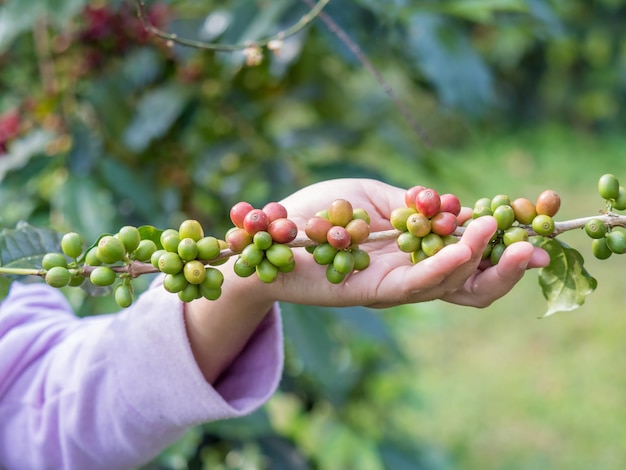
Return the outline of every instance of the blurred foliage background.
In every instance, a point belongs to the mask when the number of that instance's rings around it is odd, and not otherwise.
[[[625,107],[626,97],[626,0],[331,0],[323,12],[341,31],[319,17],[283,43],[278,54],[264,49],[261,64],[248,66],[243,52],[215,52],[170,44],[147,33],[138,19],[135,4],[128,0],[6,0],[0,7],[0,228],[12,228],[20,220],[62,231],[77,230],[89,240],[126,224],[170,227],[191,216],[201,221],[208,233],[221,234],[229,227],[228,208],[241,199],[257,205],[280,198],[307,184],[331,177],[372,177],[403,187],[422,184],[458,194],[465,205],[499,193],[532,198],[545,188],[557,189],[563,198],[562,218],[589,215],[603,207],[594,185],[602,172],[626,175]],[[280,390],[265,407],[247,418],[196,427],[145,469],[539,469],[622,469],[626,463],[626,382],[623,272],[613,259],[601,264],[591,258],[585,237],[567,234],[567,241],[583,253],[600,286],[582,309],[537,322],[545,306],[531,272],[510,295],[481,312],[435,302],[380,312],[360,308],[333,310],[284,305],[287,362]],[[151,23],[186,38],[233,45],[275,35],[297,22],[312,7],[310,2],[281,0],[229,1],[156,0],[145,3]],[[115,310],[111,300],[67,292],[79,316]],[[341,39],[344,32],[358,48]]]

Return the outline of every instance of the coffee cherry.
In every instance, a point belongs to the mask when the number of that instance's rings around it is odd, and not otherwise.
[[[333,225],[338,226],[345,227],[353,218],[353,208],[352,204],[348,201],[344,199],[337,199],[330,203],[328,210],[328,217],[330,221]]]
[[[229,257],[223,257],[223,258],[211,262],[210,264],[213,266],[218,266],[224,264],[228,261]],[[225,240],[217,239],[220,250],[220,251],[228,249],[228,245]]]
[[[211,236],[205,236],[196,242],[197,247],[198,251],[197,258],[201,260],[209,261],[215,258],[219,255],[221,250],[219,242],[215,237]]]
[[[352,220],[346,225],[346,229],[350,235],[351,240],[351,244],[356,245],[364,242],[369,237],[370,233],[370,226],[365,220],[356,218]]]
[[[497,243],[492,246],[491,249],[489,257],[492,265],[494,265],[498,264],[505,250],[506,246],[502,243]]]
[[[162,249],[158,249],[152,254],[150,258],[150,262],[152,266],[158,269],[159,267],[158,262],[161,256],[166,253],[166,250]]]
[[[405,202],[406,206],[411,208],[416,209],[416,197],[419,192],[426,188],[420,185],[418,185],[410,188],[405,191]]]
[[[510,206],[511,202],[509,196],[502,194],[494,196],[491,200],[490,206],[491,212],[495,212],[496,208],[503,205]]]
[[[452,234],[456,230],[457,226],[457,219],[456,215],[450,212],[440,212],[432,217],[430,221],[431,225],[431,230],[435,233],[442,236],[446,236]]]
[[[245,216],[243,222],[243,227],[251,236],[260,231],[268,231],[269,221],[267,215],[260,209],[251,209]]]
[[[263,251],[268,249],[274,241],[271,234],[269,232],[261,231],[256,233],[253,237],[253,243],[258,249]]]
[[[122,242],[114,236],[106,235],[101,238],[98,242],[96,254],[99,259],[104,263],[109,264],[115,263],[123,259],[126,250]]]
[[[96,286],[109,286],[113,284],[116,278],[116,273],[110,267],[102,266],[97,266],[91,273],[89,277],[92,284]]]
[[[328,243],[338,250],[348,248],[351,243],[350,234],[344,227],[340,226],[334,226],[327,232],[327,239]]]
[[[417,211],[423,214],[427,217],[432,217],[440,211],[441,203],[440,195],[436,191],[432,189],[427,188],[419,192],[416,196],[416,207]]]
[[[497,222],[497,226],[499,230],[505,230],[511,226],[515,220],[515,215],[513,210],[511,206],[507,205],[500,205],[494,208],[493,215]]]
[[[262,282],[267,283],[271,283],[275,281],[278,275],[278,268],[267,259],[264,259],[260,264],[256,266],[256,270],[257,276]]]
[[[417,237],[422,237],[426,235],[431,232],[431,220],[423,214],[419,213],[415,213],[410,215],[406,221],[406,229],[412,234]]]
[[[407,231],[400,234],[397,238],[396,242],[398,247],[402,252],[409,253],[413,252],[419,249],[421,245],[422,238],[418,237]]]
[[[316,247],[313,253],[313,258],[315,262],[321,265],[326,265],[330,264],[333,260],[338,250],[329,243],[322,243]]]
[[[246,263],[240,256],[235,262],[233,266],[234,272],[240,277],[244,278],[250,276],[256,272],[256,266],[251,266]]]
[[[608,229],[606,224],[602,220],[595,218],[588,220],[585,224],[584,229],[586,233],[590,238],[595,239],[599,239],[604,237],[607,233]]]
[[[128,308],[132,304],[133,300],[133,294],[131,286],[124,284],[119,284],[114,290],[114,299],[118,306],[122,308]]]
[[[461,203],[458,197],[453,194],[447,193],[441,195],[440,198],[441,201],[440,212],[449,212],[457,216],[460,214],[461,208]]]
[[[174,229],[167,229],[161,233],[160,238],[160,242],[162,246],[166,251],[171,252],[177,252],[178,245],[180,241],[180,235],[178,231]]]
[[[472,214],[472,218],[474,219],[485,216],[489,216],[493,215],[493,213],[490,208],[490,207],[485,206],[481,205],[479,206],[475,206],[473,209]]]
[[[287,218],[278,218],[269,223],[267,231],[276,243],[283,244],[289,243],[295,239],[298,233],[298,228],[294,221]]]
[[[320,217],[329,220],[328,209],[324,209],[319,211],[314,214],[315,217]]]
[[[257,265],[264,259],[265,255],[264,250],[259,249],[256,245],[250,244],[244,248],[239,257],[249,266],[255,267]]]
[[[288,217],[288,213],[286,208],[281,204],[277,202],[269,202],[261,209],[267,216],[270,223],[275,220]]]
[[[393,209],[390,215],[390,222],[394,229],[404,232],[407,231],[407,220],[411,215],[416,213],[416,209],[408,207],[400,207]],[[424,214],[427,218],[426,214]]]
[[[282,267],[290,265],[294,258],[292,249],[289,246],[275,243],[270,248],[266,250],[265,255],[266,259],[270,261],[274,265],[278,267]]]
[[[123,244],[127,253],[132,253],[138,246],[141,240],[141,236],[139,231],[136,227],[132,226],[124,226],[118,232],[116,236]]]
[[[607,243],[607,238],[601,238],[592,240],[591,249],[592,247],[592,253],[597,259],[604,260],[609,258],[613,253],[613,251],[609,247]]]
[[[241,253],[246,246],[252,243],[252,235],[246,230],[242,228],[236,228],[228,231],[226,235],[226,242],[229,249],[236,253]]]
[[[598,189],[600,196],[606,200],[617,199],[619,194],[619,181],[615,175],[611,174],[604,174],[599,178],[598,185]]]
[[[53,266],[47,270],[45,276],[45,280],[47,284],[51,286],[56,288],[60,288],[65,286],[69,284],[71,277],[69,270],[65,267],[61,266]]]
[[[69,283],[67,284],[71,287],[77,287],[81,286],[84,282],[86,277],[82,275],[80,270],[76,269],[71,269],[70,272],[71,277]]]
[[[201,297],[198,285],[189,283],[183,290],[177,293],[180,300],[184,302],[191,302]]]
[[[340,250],[342,251],[337,252],[332,264],[335,269],[340,273],[347,274],[351,273],[354,269],[355,261],[354,257],[352,253],[348,251]]]
[[[482,197],[484,198],[480,198],[474,203],[474,208],[488,208],[491,212],[491,208],[492,198]]]
[[[164,252],[158,259],[158,269],[162,272],[168,274],[176,274],[180,272],[183,268],[183,263],[180,257],[177,253],[171,252]]]
[[[458,243],[459,242],[459,238],[451,234],[449,235],[442,236],[443,241],[445,246]]]
[[[542,215],[547,215],[553,217],[558,213],[560,207],[561,201],[560,197],[555,191],[551,190],[544,190],[538,197],[535,206],[536,206],[537,214]]]
[[[200,295],[208,300],[217,300],[221,295],[222,291],[221,287],[212,288],[207,286],[204,282],[198,285]]]
[[[82,237],[78,233],[74,232],[64,234],[61,240],[61,247],[64,254],[70,258],[74,259],[78,258],[81,254],[83,250],[83,244]]]
[[[515,218],[519,223],[526,225],[530,225],[537,214],[536,208],[533,202],[526,198],[517,198],[511,202],[511,206],[514,210]]]
[[[98,266],[102,264],[102,262],[97,256],[97,246],[94,246],[88,250],[85,256],[85,264],[91,266]]]
[[[325,243],[327,240],[327,234],[330,229],[333,225],[328,219],[321,217],[316,216],[309,219],[308,220],[305,227],[305,233],[309,239],[315,242],[320,243]]]
[[[626,189],[625,187],[620,185],[617,198],[615,198],[615,201],[613,205],[613,209],[620,210],[626,210]]]
[[[146,262],[151,259],[152,254],[157,251],[157,246],[152,240],[148,239],[143,239],[145,240],[141,240],[138,246],[134,252],[134,258],[139,261]]]
[[[212,289],[216,289],[222,286],[224,281],[224,276],[222,272],[218,269],[210,267],[206,267],[206,275],[205,280],[201,283]]]
[[[626,233],[622,230],[618,229],[614,229],[605,236],[607,245],[611,251],[617,254],[623,254],[626,250]]]
[[[47,253],[43,256],[41,264],[43,269],[49,270],[54,267],[67,267],[67,259],[63,254],[59,253]]]
[[[200,284],[204,280],[206,276],[206,272],[204,264],[198,260],[192,260],[184,264],[183,271],[185,277],[188,282],[192,284]]]
[[[502,236],[503,245],[508,246],[514,243],[524,241],[528,241],[529,236],[526,230],[521,227],[517,226],[513,226],[505,230]]]
[[[536,216],[533,220],[531,225],[533,230],[539,235],[544,236],[550,236],[554,231],[555,227],[555,223],[552,217],[547,215],[541,214]]]
[[[198,254],[198,250],[197,243],[191,238],[185,238],[180,240],[177,248],[177,252],[181,259],[185,261],[195,260]]]
[[[230,218],[232,222],[236,227],[240,228],[244,228],[243,222],[244,218],[248,212],[254,209],[254,208],[250,203],[246,202],[239,202],[233,206],[230,210]]]
[[[414,265],[429,257],[424,253],[424,251],[420,249],[410,254],[411,261]]]
[[[204,231],[202,226],[199,221],[192,219],[187,219],[182,222],[179,227],[178,232],[181,239],[187,238],[191,238],[195,242],[199,241],[200,239],[204,237]]]
[[[329,264],[326,268],[325,274],[328,281],[334,284],[339,284],[345,280],[347,274],[337,271],[333,264]]]
[[[279,272],[282,273],[287,273],[291,272],[295,269],[296,265],[295,259],[292,259],[290,263],[286,265],[281,266],[277,266]]]
[[[432,232],[422,238],[421,243],[421,249],[428,257],[435,255],[445,246],[442,237]]]
[[[354,260],[354,270],[361,271],[369,267],[371,261],[370,256],[366,251],[359,248],[355,248],[351,250]]]
[[[371,222],[370,217],[366,210],[362,208],[354,208],[353,213],[353,219],[359,219],[364,220],[368,225]]]
[[[176,274],[166,274],[163,278],[163,286],[165,290],[171,293],[177,293],[183,290],[189,283],[186,278],[183,272],[180,272]]]

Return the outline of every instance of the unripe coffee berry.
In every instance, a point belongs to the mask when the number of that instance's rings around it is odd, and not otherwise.
[[[363,243],[369,237],[370,233],[370,226],[365,220],[361,219],[353,219],[346,225],[346,229],[350,235],[351,240],[351,244],[357,245]]]
[[[206,236],[197,241],[196,244],[198,249],[198,253],[197,255],[198,259],[209,261],[215,258],[220,254],[221,250],[219,242],[215,237],[210,236]]]
[[[606,235],[606,242],[608,246],[612,252],[618,254],[622,254],[626,252],[626,233],[622,230],[618,229],[614,229]]]
[[[114,236],[108,235],[104,236],[98,241],[96,255],[103,263],[112,264],[122,260],[125,254],[125,248],[122,242]]]
[[[183,271],[185,277],[188,282],[192,284],[200,284],[204,280],[206,276],[206,272],[204,264],[198,260],[193,260],[184,264]]]
[[[410,253],[419,249],[421,245],[422,238],[418,237],[407,231],[402,233],[397,237],[396,242],[398,247],[401,251],[406,253]]]
[[[584,229],[586,233],[589,237],[593,239],[597,239],[604,238],[607,233],[608,229],[606,224],[601,220],[597,218],[592,218],[585,223]]]
[[[42,265],[43,269],[49,270],[54,267],[67,267],[67,259],[63,254],[59,253],[46,253],[42,259]]]
[[[329,264],[326,269],[325,274],[328,281],[334,284],[339,284],[345,280],[347,274],[337,271],[333,264]]]
[[[178,232],[181,239],[190,238],[196,242],[204,237],[204,231],[200,222],[194,219],[187,219],[180,224]]]
[[[118,306],[122,308],[127,308],[132,304],[133,300],[133,295],[132,288],[125,284],[120,284],[115,288],[114,293],[114,299]]]
[[[411,215],[416,213],[416,209],[408,207],[400,207],[393,209],[390,215],[390,222],[394,229],[404,232],[407,231],[407,220]],[[429,217],[425,215],[425,213],[424,216]]]
[[[526,225],[530,225],[537,214],[536,208],[533,202],[526,198],[518,198],[511,202],[511,206],[514,210],[515,218],[519,223]]]
[[[191,302],[196,299],[200,298],[200,293],[198,285],[189,283],[183,290],[177,293],[180,300],[184,302]]]
[[[191,238],[184,238],[180,240],[177,248],[177,252],[181,259],[185,261],[195,260],[198,254],[198,250],[197,243]]]
[[[528,241],[529,236],[527,231],[521,227],[517,226],[513,226],[506,230],[504,232],[502,236],[502,240],[505,246],[508,246],[514,243],[524,241]]]
[[[138,247],[141,240],[141,236],[139,231],[136,227],[132,226],[124,226],[118,232],[116,236],[123,244],[127,253],[131,253]]]
[[[180,272],[176,274],[166,274],[163,278],[163,286],[165,290],[171,293],[177,293],[183,290],[189,283],[185,277],[184,273]]]
[[[253,244],[260,250],[267,250],[271,246],[274,241],[272,237],[269,232],[261,231],[256,233],[253,237]],[[325,241],[325,235],[324,238]]]
[[[83,250],[83,242],[82,238],[78,233],[74,232],[64,234],[61,240],[61,247],[64,254],[69,257],[74,259],[78,258],[81,254]]]
[[[366,269],[370,264],[371,259],[369,254],[365,250],[358,248],[352,249],[352,253],[354,258],[354,270],[360,271]]]
[[[256,266],[256,270],[257,276],[262,282],[267,283],[271,283],[275,281],[279,273],[278,268],[267,259],[264,259],[260,264]]]
[[[434,255],[438,252],[445,246],[443,240],[440,236],[436,234],[431,232],[431,233],[422,238],[421,245],[421,250],[429,257]]]
[[[536,206],[537,214],[542,215],[547,215],[553,217],[558,213],[560,207],[561,201],[560,196],[555,191],[551,190],[544,190],[538,197],[535,206]]]
[[[241,259],[248,265],[254,267],[260,263],[264,259],[265,255],[264,250],[259,249],[256,245],[250,244],[244,248],[240,255]]]
[[[328,219],[321,217],[316,216],[309,219],[308,220],[305,227],[305,233],[309,239],[315,242],[320,243],[325,243],[327,240],[327,234],[330,229],[333,225]]]
[[[598,189],[600,196],[606,200],[617,199],[619,194],[619,181],[615,175],[611,174],[604,174],[599,178],[598,185]]]
[[[134,252],[134,258],[139,261],[146,262],[151,259],[152,254],[157,251],[156,243],[149,239],[141,240],[138,246]]]
[[[321,265],[327,265],[331,263],[338,250],[328,243],[322,243],[316,247],[313,253],[313,258],[315,262]]]
[[[265,253],[266,258],[273,264],[278,267],[281,266],[286,266],[290,264],[293,260],[293,252],[289,246],[281,244],[273,244]]]
[[[497,226],[499,230],[506,230],[512,225],[515,220],[515,215],[513,210],[511,206],[507,205],[500,205],[494,208],[493,215],[497,222]]]
[[[512,204],[508,195],[501,194],[493,197],[491,200],[490,208],[492,212],[495,212],[495,209],[500,206],[505,205],[509,206]]]
[[[46,283],[51,286],[56,288],[60,288],[65,286],[69,284],[71,278],[71,274],[67,268],[60,266],[54,266],[47,270],[45,277]]]
[[[354,257],[349,251],[342,250],[338,252],[333,260],[332,266],[339,272],[345,274],[350,274],[354,269],[355,262]]]
[[[89,277],[92,284],[96,286],[109,286],[113,284],[116,278],[116,273],[110,267],[102,266],[97,266],[91,273]]]
[[[423,237],[431,232],[431,220],[423,214],[419,213],[415,213],[410,215],[406,221],[406,229],[416,237]]]
[[[354,208],[353,213],[353,219],[359,219],[364,220],[368,225],[371,222],[370,217],[366,210],[362,208]]]
[[[348,201],[344,199],[338,199],[331,202],[331,203],[328,209],[328,218],[332,224],[338,226],[345,227],[348,223],[353,217],[353,208],[352,204]]]
[[[102,264],[102,261],[98,258],[97,253],[97,246],[94,246],[88,250],[85,256],[85,264],[89,265],[90,266],[98,266]]]
[[[544,214],[539,214],[533,219],[532,224],[532,229],[539,235],[543,236],[547,236],[551,235],[554,231],[555,227],[555,223],[552,217]]]
[[[247,264],[241,257],[238,257],[233,265],[233,269],[236,274],[240,277],[244,278],[250,276],[256,272],[256,265],[252,266]]]
[[[607,243],[607,238],[601,238],[599,239],[593,239],[591,245],[591,249],[592,253],[597,259],[602,260],[608,259],[613,253],[613,252],[609,247]]]
[[[183,263],[180,257],[177,253],[171,252],[164,252],[158,259],[158,269],[162,272],[168,274],[175,274],[179,272],[183,269]]]

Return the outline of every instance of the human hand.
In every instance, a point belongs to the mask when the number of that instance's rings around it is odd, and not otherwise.
[[[491,216],[473,220],[458,243],[447,246],[435,255],[414,265],[407,254],[398,250],[395,240],[389,240],[365,243],[361,247],[370,253],[371,263],[367,269],[352,273],[342,284],[330,284],[325,277],[325,266],[318,265],[309,253],[300,248],[294,249],[296,269],[287,275],[281,276],[266,290],[275,300],[312,305],[345,306],[359,305],[379,308],[438,299],[467,306],[485,307],[509,292],[522,277],[526,269],[548,265],[549,259],[545,251],[526,242],[518,242],[507,248],[497,266],[487,266],[481,262],[482,253],[496,229],[496,222]],[[302,232],[308,219],[320,210],[328,207],[333,200],[341,198],[351,201],[353,207],[366,209],[371,219],[370,227],[373,232],[392,229],[389,219],[392,209],[404,206],[404,190],[378,181],[365,179],[339,179],[314,184],[291,195],[281,202]],[[458,218],[463,221],[470,216],[467,207]]]

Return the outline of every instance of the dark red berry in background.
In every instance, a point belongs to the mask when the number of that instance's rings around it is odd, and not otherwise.
[[[230,218],[232,222],[235,226],[239,228],[243,228],[243,222],[244,218],[248,212],[254,209],[254,208],[250,203],[242,201],[243,202],[239,202],[232,207],[230,211]]]
[[[327,242],[327,234],[330,229],[333,225],[329,220],[322,217],[314,216],[307,221],[305,228],[305,232],[308,238],[315,242],[319,243],[323,243]]]
[[[446,236],[452,234],[457,227],[457,219],[456,215],[450,212],[440,212],[430,219],[431,224],[431,231],[441,236]]]
[[[414,209],[416,208],[416,202],[415,204],[417,194],[424,189],[427,189],[423,186],[418,185],[410,188],[406,190],[405,195],[405,203],[407,207],[410,207]]]
[[[338,250],[348,248],[351,243],[351,238],[349,233],[344,227],[340,226],[334,226],[327,232],[327,240],[329,244],[333,247]]]
[[[427,188],[419,192],[416,197],[416,209],[421,213],[428,217],[432,217],[440,211],[441,201],[440,196],[435,190]]]
[[[277,202],[268,202],[262,209],[267,216],[270,223],[276,219],[287,218],[288,214],[287,209],[281,204]]]
[[[287,218],[279,218],[272,221],[269,225],[267,230],[275,242],[282,244],[288,243],[294,240],[298,233],[298,228],[294,221]]]
[[[447,193],[440,196],[440,212],[448,212],[458,216],[461,210],[461,204],[459,199],[455,194]]]
[[[260,231],[268,231],[269,221],[267,215],[260,209],[253,209],[245,215],[243,222],[243,227],[250,235],[254,235],[256,233]]]

